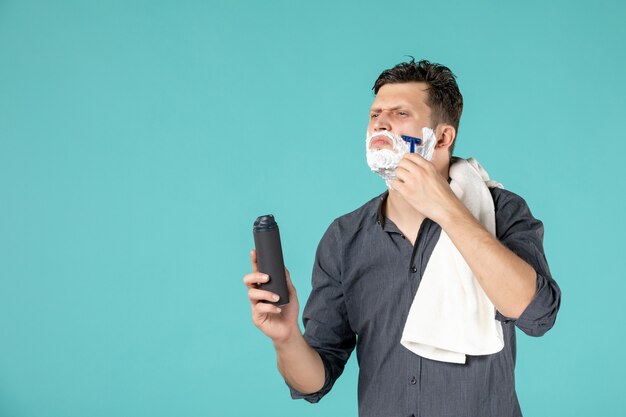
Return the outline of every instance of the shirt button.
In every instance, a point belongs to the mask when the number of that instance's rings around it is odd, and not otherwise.
[[[404,235],[402,233],[401,236],[402,239],[406,239]]]
[[[417,381],[415,377],[412,377],[410,380],[410,384],[413,385],[415,385]]]
[[[415,265],[413,265],[411,269],[412,274],[413,273],[416,273],[417,271],[417,269]]]

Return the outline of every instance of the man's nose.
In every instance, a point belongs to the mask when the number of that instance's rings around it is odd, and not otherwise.
[[[373,127],[375,132],[376,131],[391,131],[392,129],[388,116],[383,112],[381,112],[374,120]]]

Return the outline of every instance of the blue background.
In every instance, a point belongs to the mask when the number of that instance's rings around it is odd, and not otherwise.
[[[286,261],[304,304],[310,290],[310,274],[316,245],[331,221],[385,190],[383,182],[368,170],[364,155],[364,138],[373,83],[379,73],[412,55],[448,65],[456,74],[466,101],[455,154],[476,157],[495,179],[522,196],[546,226],[545,247],[552,271],[563,291],[563,304],[554,330],[537,340],[518,332],[517,389],[526,416],[623,416],[624,332],[624,248],[623,123],[626,106],[625,3],[617,1],[445,1],[315,1],[4,1],[0,2],[0,416],[289,416],[356,415],[356,362],[354,356],[332,392],[317,405],[291,400],[276,367],[272,344],[253,325],[242,277],[249,269],[248,251],[253,247],[251,228],[255,216],[274,212],[281,228]]]

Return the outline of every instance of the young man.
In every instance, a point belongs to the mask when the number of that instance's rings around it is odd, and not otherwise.
[[[292,397],[316,402],[330,391],[355,346],[359,363],[359,416],[364,417],[401,416],[446,416],[505,417],[522,416],[513,384],[516,348],[515,327],[532,336],[541,336],[554,325],[560,302],[560,290],[550,274],[543,252],[543,224],[532,216],[523,198],[493,185],[477,163],[451,157],[464,104],[453,74],[447,67],[425,61],[409,61],[383,72],[374,85],[375,98],[370,111],[366,152],[369,166],[386,180],[389,190],[353,212],[334,220],[323,237],[317,251],[312,280],[313,288],[303,314],[305,333],[301,333],[297,322],[299,306],[295,288],[288,277],[291,303],[281,309],[261,300],[276,301],[275,295],[257,287],[269,279],[257,270],[255,252],[251,253],[253,272],[244,277],[252,307],[253,323],[274,342],[280,372],[291,389]],[[418,137],[424,149],[430,140],[435,148],[418,153],[407,152],[408,140]],[[411,332],[417,333],[417,341],[404,341]],[[478,178],[468,187],[467,177]]]

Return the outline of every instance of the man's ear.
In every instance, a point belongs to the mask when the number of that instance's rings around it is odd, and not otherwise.
[[[451,125],[447,124],[439,124],[436,129],[436,135],[437,139],[436,148],[450,148],[454,143],[456,136],[456,132],[455,128]]]

